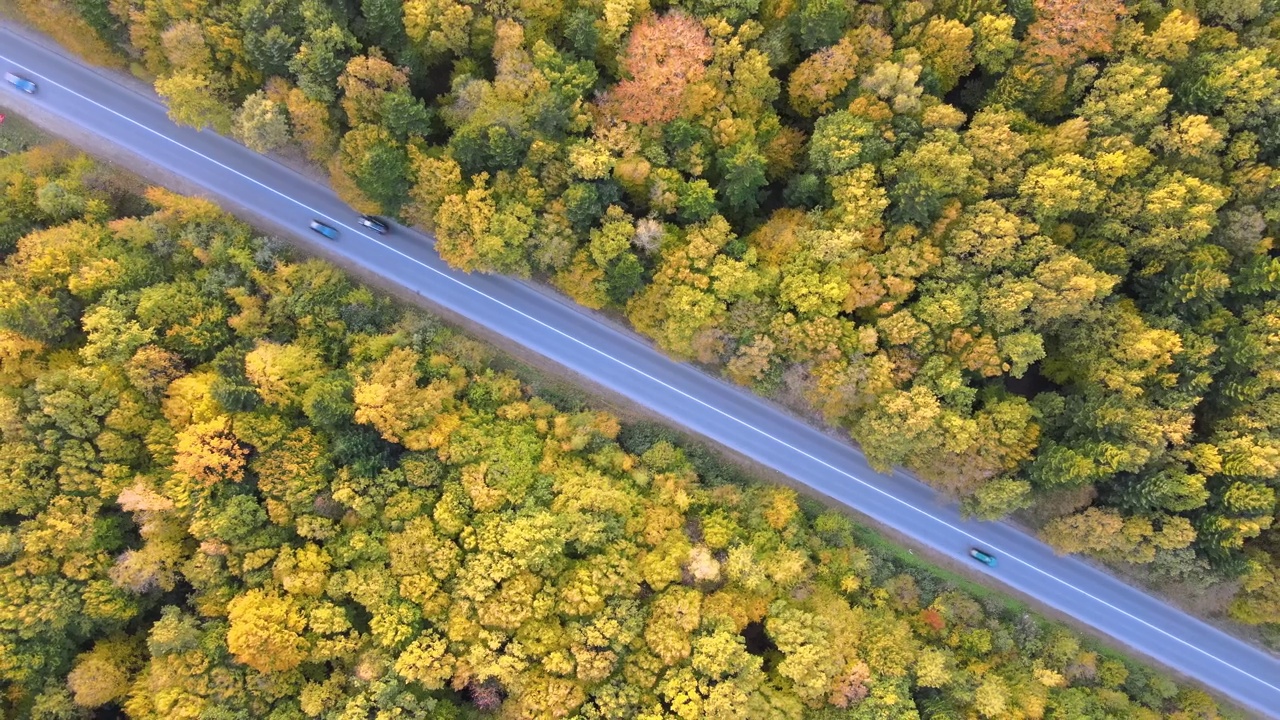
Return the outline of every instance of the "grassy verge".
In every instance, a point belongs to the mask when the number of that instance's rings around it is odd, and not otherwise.
[[[6,155],[24,151],[35,146],[51,142],[52,138],[46,135],[33,123],[15,113],[7,107],[0,105],[0,114],[5,115],[5,120],[0,125],[0,155]]]
[[[854,536],[858,543],[871,552],[878,564],[888,565],[899,571],[904,571],[914,575],[923,572],[971,595],[986,605],[999,606],[1004,613],[1023,614],[1035,611],[1030,606],[1006,594],[979,583],[964,575],[941,566],[929,563],[909,549],[891,541],[871,528],[861,524],[855,524]]]

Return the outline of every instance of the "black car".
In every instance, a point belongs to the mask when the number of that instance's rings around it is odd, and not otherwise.
[[[386,234],[389,229],[388,224],[376,217],[366,215],[362,215],[357,223],[372,230],[380,234]]]
[[[322,235],[331,240],[336,240],[339,232],[334,228],[317,220],[312,220],[309,227],[314,231]]]

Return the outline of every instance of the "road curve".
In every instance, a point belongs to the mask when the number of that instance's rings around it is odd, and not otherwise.
[[[93,70],[0,25],[0,71],[14,71],[39,83],[39,93],[27,96],[6,83],[0,90],[4,104],[37,118],[48,112],[93,137],[103,147],[111,146],[202,188],[208,194],[254,216],[296,229],[296,236],[312,242],[325,242],[306,228],[310,220],[318,218],[339,229],[339,241],[328,248],[354,264],[386,278],[690,429],[770,467],[936,550],[959,557],[977,545],[1000,557],[997,570],[976,565],[995,584],[1003,584],[1080,621],[1259,714],[1280,719],[1280,659],[1208,625],[1077,559],[1058,556],[1040,541],[1009,525],[964,520],[955,506],[901,471],[889,476],[873,471],[858,451],[741,390],[666,357],[641,340],[580,312],[571,304],[509,278],[452,271],[436,254],[428,237],[397,226],[388,237],[374,236],[355,224],[357,215],[326,188],[223,137],[173,125],[156,99],[134,92]]]

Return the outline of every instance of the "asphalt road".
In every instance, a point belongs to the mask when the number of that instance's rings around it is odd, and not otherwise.
[[[340,237],[330,248],[352,262],[502,335],[696,432],[783,473],[938,551],[960,557],[975,545],[999,556],[998,569],[975,564],[996,585],[1006,585],[1082,622],[1263,716],[1280,717],[1280,659],[1222,632],[1079,560],[1057,556],[1046,544],[1006,524],[965,521],[955,506],[903,473],[887,476],[873,471],[858,451],[741,390],[669,359],[638,338],[583,314],[572,304],[510,278],[459,273],[448,268],[434,252],[429,237],[396,226],[388,237],[376,236],[355,224],[357,215],[326,188],[215,134],[175,126],[155,99],[124,88],[106,76],[0,26],[0,71],[14,71],[39,83],[39,93],[29,96],[4,83],[0,98],[7,105],[36,119],[49,112],[93,135],[94,151],[114,146],[201,187],[209,196],[296,230],[298,238],[329,244],[306,227],[316,217],[339,229]]]

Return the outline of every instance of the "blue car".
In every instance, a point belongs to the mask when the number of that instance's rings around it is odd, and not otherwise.
[[[981,550],[974,548],[969,551],[970,556],[992,568],[997,567],[997,559],[992,555]]]
[[[37,89],[37,85],[32,81],[9,72],[4,73],[5,80],[19,89],[29,94],[35,93]]]
[[[334,228],[317,220],[313,220],[310,224],[310,228],[316,232],[331,240],[336,240],[339,232]]]

